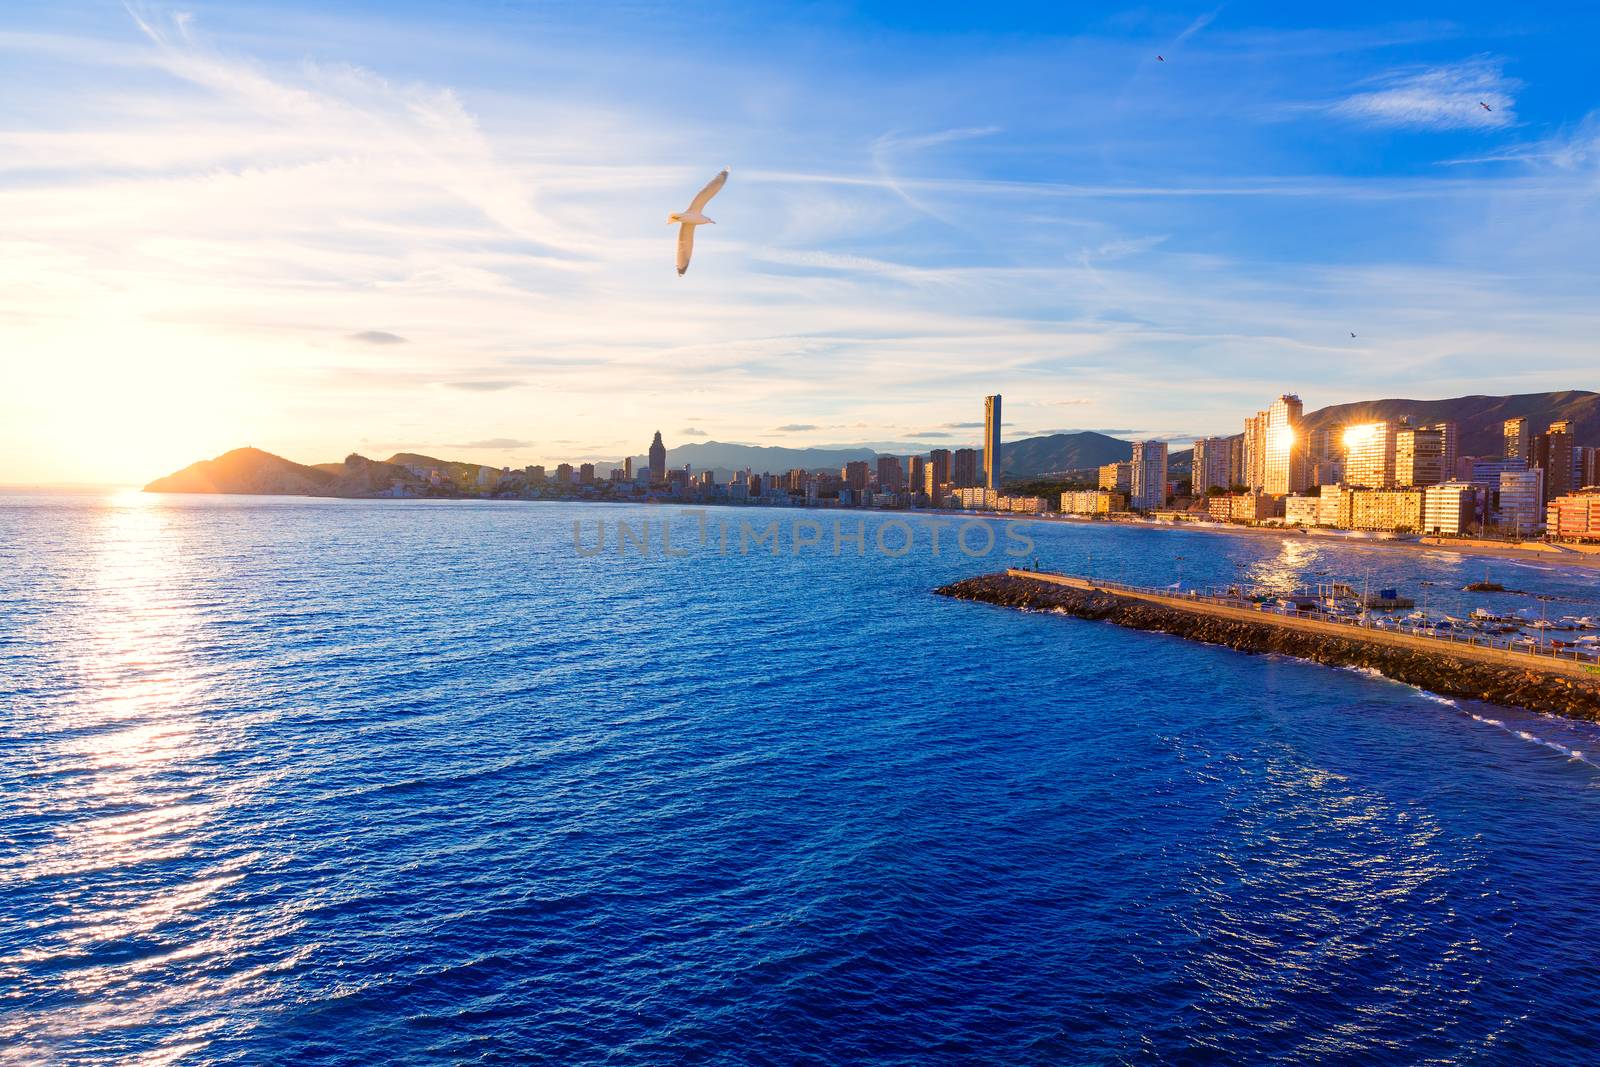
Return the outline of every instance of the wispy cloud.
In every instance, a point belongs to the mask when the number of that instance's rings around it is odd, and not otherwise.
[[[351,340],[376,345],[391,345],[407,343],[407,339],[391,332],[380,330],[366,330],[346,335]]]
[[[536,443],[530,440],[498,437],[460,443],[445,444],[437,447],[448,448],[457,448],[465,450],[481,450],[498,451],[522,449],[533,447]]]
[[[709,436],[706,431],[693,427],[687,427],[677,431],[681,436],[692,437],[705,437]]]
[[[1393,71],[1377,79],[1375,88],[1349,96],[1331,107],[1334,113],[1353,120],[1380,126],[1441,130],[1464,129],[1501,129],[1515,124],[1514,93],[1520,83],[1504,76],[1500,62],[1482,56],[1452,66]]]
[[[822,427],[814,424],[808,424],[796,423],[779,426],[774,428],[774,432],[779,433],[792,433],[807,432],[817,430]]]
[[[502,379],[474,380],[453,381],[442,383],[448,388],[473,392],[496,392],[518,387],[522,383],[516,380]]]

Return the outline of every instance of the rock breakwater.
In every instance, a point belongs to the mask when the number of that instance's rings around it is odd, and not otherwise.
[[[1593,681],[1532,668],[1479,662],[1450,655],[1447,650],[1412,650],[1349,637],[1312,633],[1260,622],[1231,619],[1126,597],[1104,590],[1083,590],[1002,574],[965,579],[935,590],[939,595],[1033,611],[1062,612],[1082,619],[1105,621],[1124,627],[1169,634],[1250,653],[1276,653],[1325,664],[1374,670],[1389,678],[1442,695],[1479,700],[1600,722],[1600,676]]]

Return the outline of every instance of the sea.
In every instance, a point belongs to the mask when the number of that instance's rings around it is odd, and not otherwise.
[[[7,492],[0,508],[0,1064],[1589,1064],[1600,1052],[1600,727],[1437,695],[1367,674],[933,595],[940,583],[1018,563],[1161,586],[1246,585],[1278,591],[1333,580],[1397,588],[1434,610],[1600,615],[1600,571],[1320,539],[892,514],[570,503],[155,496],[133,492]],[[1486,576],[1522,593],[1466,594],[1460,587]]]

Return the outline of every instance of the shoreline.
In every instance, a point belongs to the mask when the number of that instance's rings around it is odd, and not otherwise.
[[[1103,621],[1131,629],[1163,633],[1251,654],[1279,654],[1326,665],[1364,669],[1442,696],[1476,700],[1588,721],[1600,721],[1600,666],[1538,663],[1530,657],[1495,655],[1482,649],[1425,646],[1420,642],[1395,640],[1396,635],[1360,631],[1201,603],[1181,604],[1156,594],[1110,590],[1085,579],[1010,572],[968,578],[933,590],[936,595],[1027,611],[1068,615],[1087,621]]]
[[[1537,548],[1518,548],[1507,545],[1368,538],[1315,534],[1303,528],[1281,528],[1220,524],[1146,522],[1047,514],[905,508],[827,508],[751,503],[637,500],[455,496],[426,497],[326,496],[317,494],[177,493],[140,489],[154,496],[262,496],[371,501],[467,501],[537,504],[555,503],[608,505],[675,506],[685,508],[720,507],[735,509],[755,508],[784,511],[917,515],[945,519],[968,518],[1096,526],[1157,531],[1178,531],[1284,539],[1293,538],[1312,544],[1324,543],[1363,549],[1449,552],[1465,557],[1491,558],[1600,569],[1600,545],[1593,553],[1531,540],[1520,544],[1542,546]]]

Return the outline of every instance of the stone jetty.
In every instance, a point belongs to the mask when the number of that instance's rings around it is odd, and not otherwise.
[[[1063,613],[1131,628],[1164,633],[1249,653],[1276,653],[1326,664],[1368,669],[1436,693],[1600,722],[1600,666],[1568,662],[1541,662],[1545,657],[1447,644],[1422,638],[1406,640],[1395,634],[1283,616],[1175,596],[1106,588],[1086,579],[1013,571],[965,579],[935,590],[939,595],[1027,610]]]

